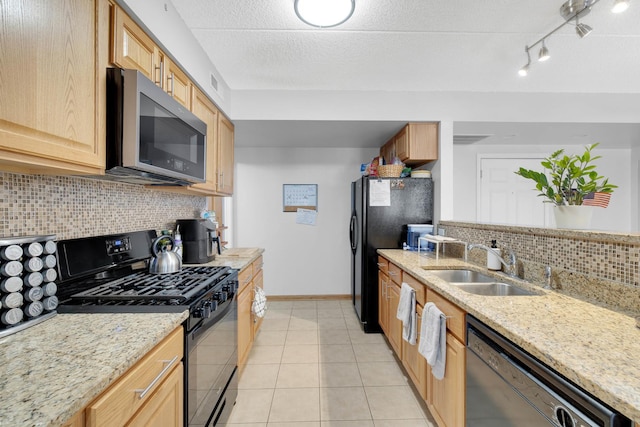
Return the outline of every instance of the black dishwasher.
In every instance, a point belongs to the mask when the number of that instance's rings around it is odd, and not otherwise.
[[[536,427],[549,426],[572,427],[632,427],[631,421],[588,394],[560,375],[469,314],[467,320],[466,411],[466,427]]]

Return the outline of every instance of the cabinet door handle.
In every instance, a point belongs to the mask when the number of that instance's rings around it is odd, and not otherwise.
[[[170,76],[166,77],[168,78],[166,79],[171,81],[170,90],[168,93],[173,97],[174,95],[174,73],[172,72]]]
[[[388,275],[389,274],[391,276],[397,276],[398,274],[394,271],[389,271]]]
[[[165,360],[161,361],[167,365],[163,369],[145,389],[139,389],[133,390],[137,393],[139,393],[139,399],[143,399],[148,393],[155,385],[164,375],[178,359],[177,354],[174,358],[169,361]]]

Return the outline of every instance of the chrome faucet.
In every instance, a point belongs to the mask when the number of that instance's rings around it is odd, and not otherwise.
[[[491,248],[485,245],[481,244],[470,244],[466,247],[468,252],[475,248],[479,248],[495,254],[498,259],[504,267],[504,271],[511,277],[517,277],[517,260],[515,252],[511,249],[507,247],[502,248],[507,251],[507,255],[503,258],[498,252]]]

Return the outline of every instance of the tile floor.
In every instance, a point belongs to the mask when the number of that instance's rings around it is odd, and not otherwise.
[[[229,421],[229,427],[433,427],[434,423],[428,412],[416,397],[406,377],[381,334],[366,334],[362,332],[350,300],[269,301],[268,311],[250,354],[239,384],[238,397]]]

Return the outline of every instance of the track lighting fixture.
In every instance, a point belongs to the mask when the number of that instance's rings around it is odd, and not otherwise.
[[[527,76],[529,68],[531,61],[529,50],[529,48],[527,45],[525,48],[525,51],[527,55],[528,60],[527,62],[518,72],[520,76]]]
[[[539,54],[538,61],[542,62],[547,61],[550,57],[549,51],[545,45],[545,41],[543,39],[542,41],[542,46],[539,52]]]
[[[576,24],[576,33],[580,38],[584,38],[592,32],[593,28],[583,23],[580,23]]]
[[[525,46],[525,51],[527,55],[527,63],[517,72],[521,76],[526,76],[531,64],[530,49],[541,43],[538,57],[538,61],[542,62],[550,59],[550,54],[545,42],[549,37],[566,25],[575,21],[575,29],[576,33],[580,38],[584,38],[592,32],[592,27],[583,23],[579,22],[580,19],[590,13],[593,6],[601,0],[567,0],[560,8],[560,14],[564,20],[561,24],[538,40],[533,44]],[[624,11],[629,7],[630,0],[613,0],[612,13],[619,13]]]

